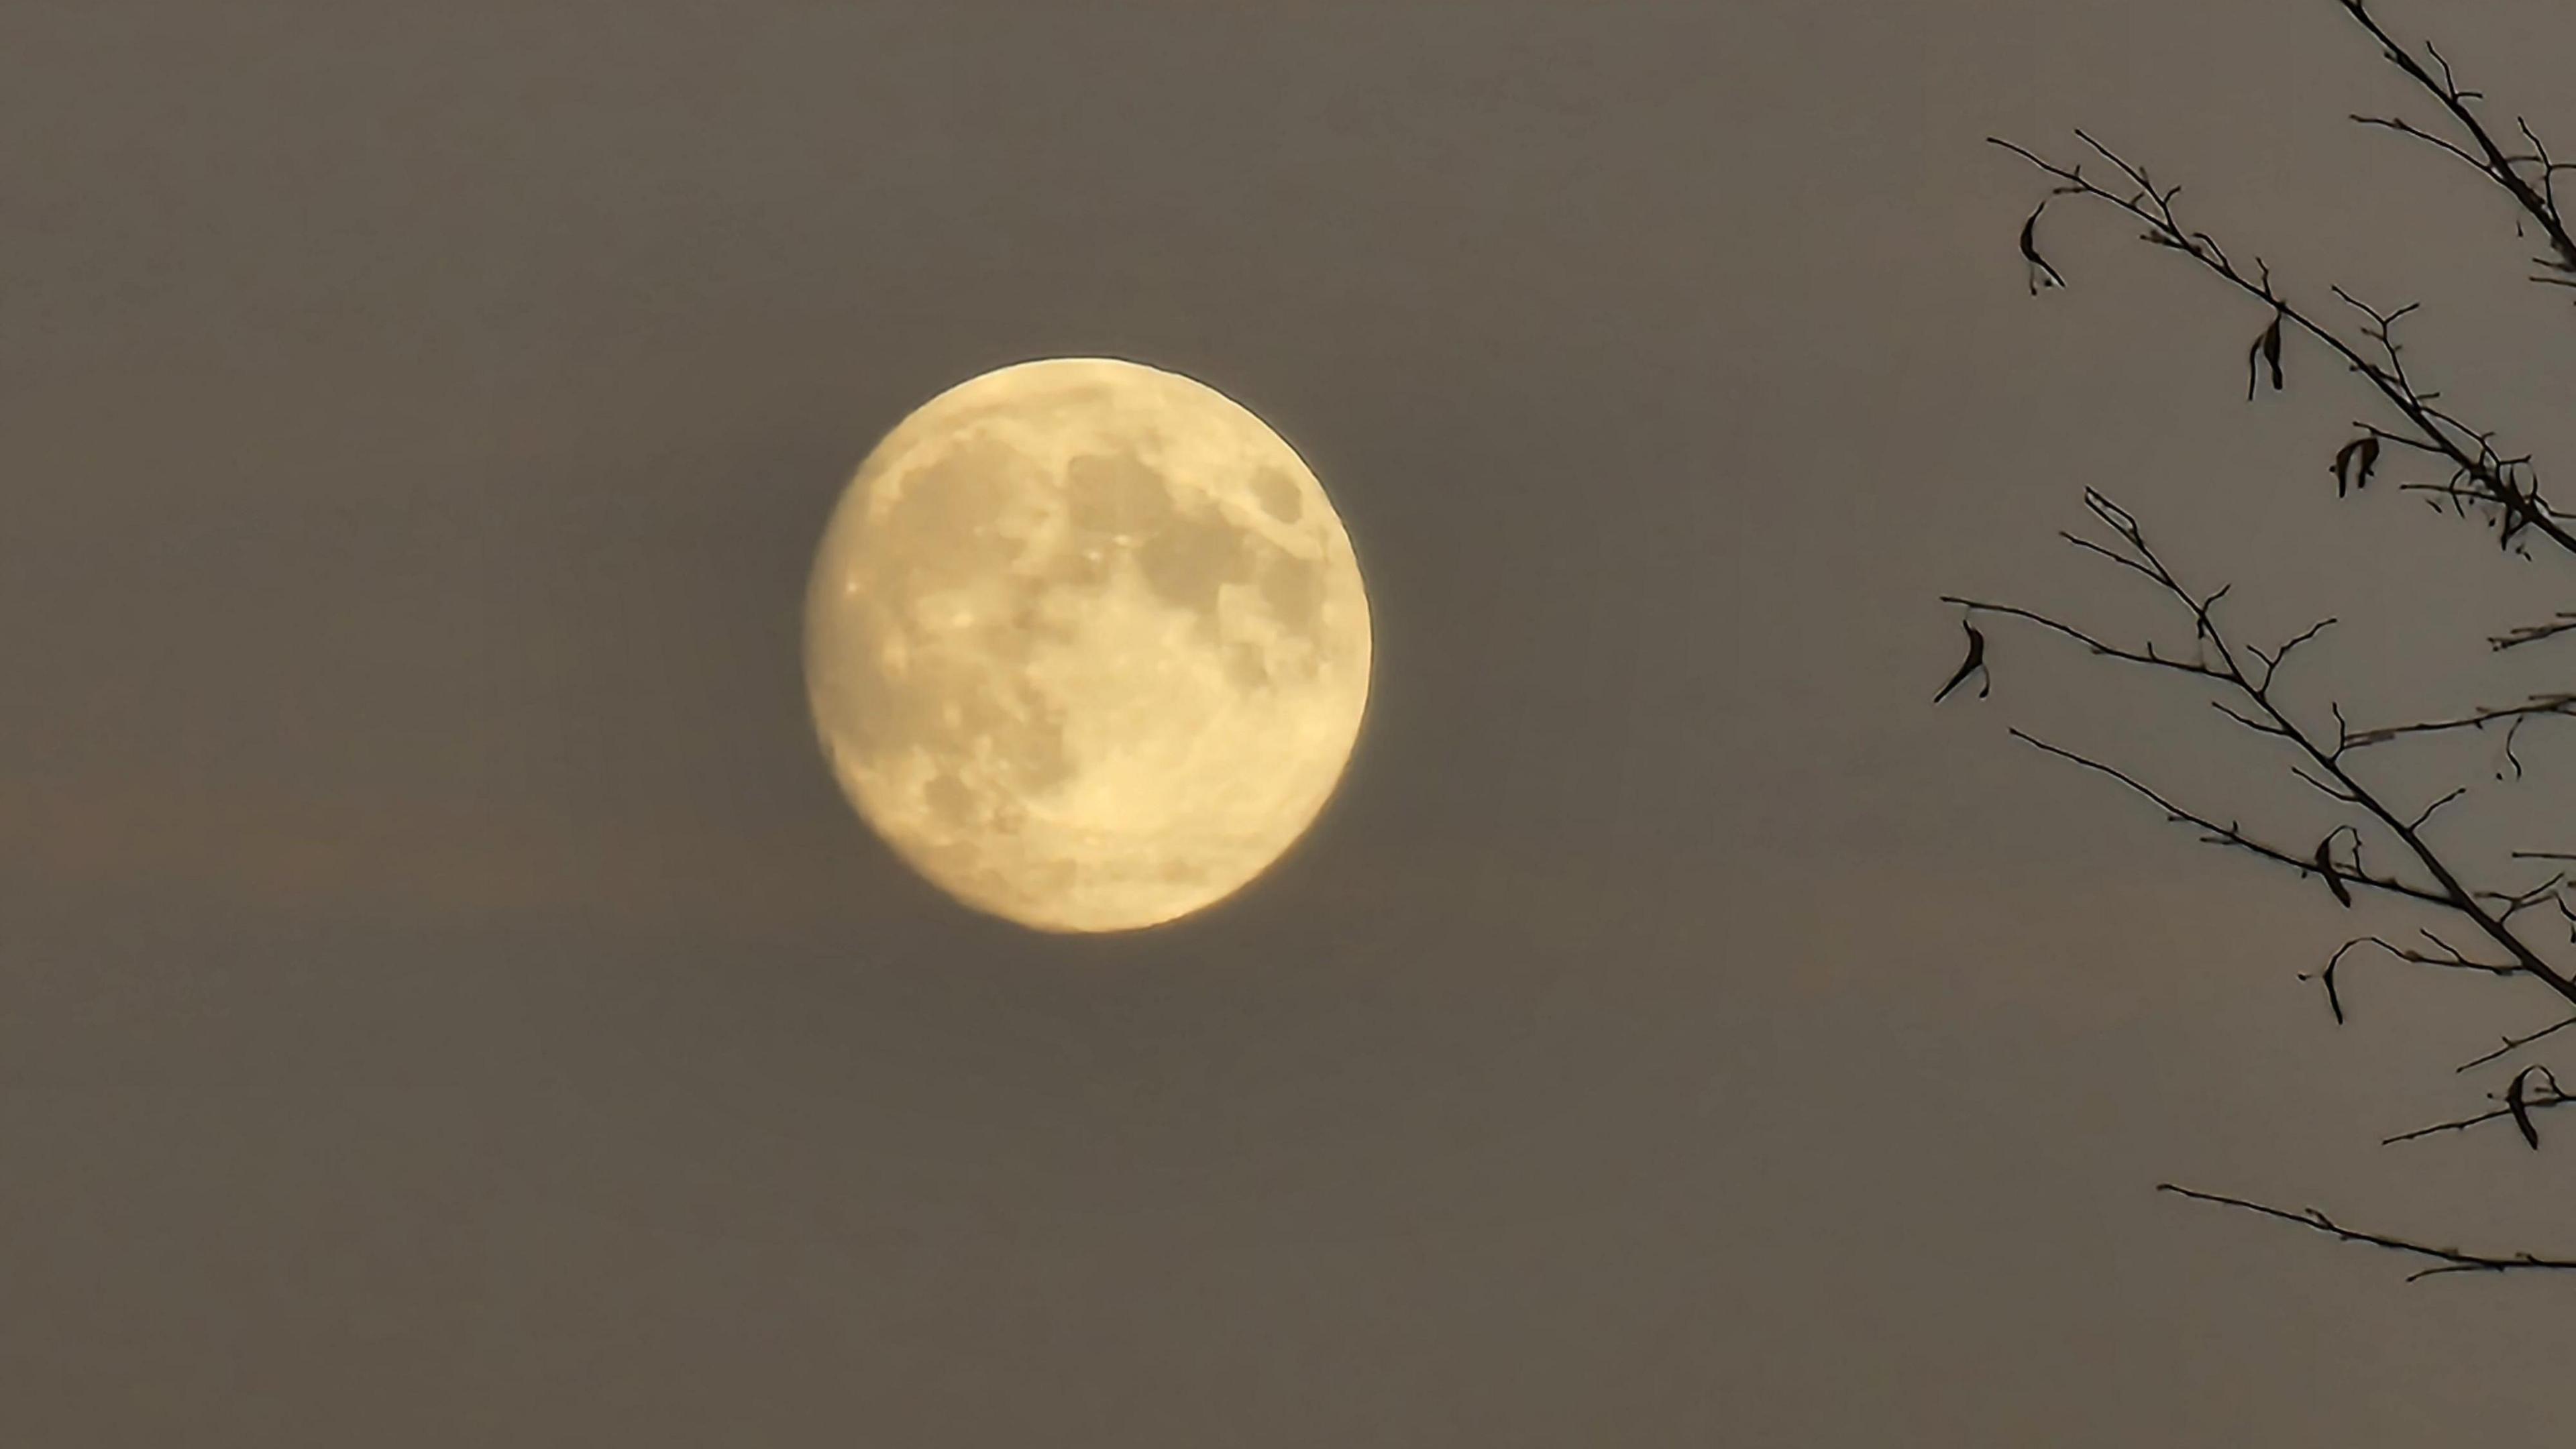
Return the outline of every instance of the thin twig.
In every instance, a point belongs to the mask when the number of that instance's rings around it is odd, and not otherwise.
[[[2427,1244],[2346,1227],[2334,1221],[2315,1208],[2296,1213],[2244,1199],[2162,1183],[2157,1190],[2200,1201],[2229,1206],[2288,1222],[2347,1241],[2434,1260],[2437,1265],[2409,1275],[2408,1282],[2443,1274],[2465,1272],[2554,1271],[2576,1270],[2576,1260],[2543,1258],[2527,1253],[2501,1257],[2468,1252],[2461,1249]]]

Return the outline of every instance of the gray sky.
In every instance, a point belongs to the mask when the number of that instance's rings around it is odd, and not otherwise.
[[[2536,993],[2354,970],[2341,1033],[2303,981],[2349,926],[2319,889],[2219,852],[2004,736],[2009,722],[2137,764],[2196,801],[2312,839],[2319,803],[2216,729],[2208,711],[1997,627],[1994,698],[1927,707],[1960,639],[1939,592],[1995,594],[2145,628],[2141,598],[2052,539],[2102,487],[2271,633],[2339,612],[2311,683],[2366,715],[2519,693],[2477,637],[2566,598],[2566,581],[2386,493],[2337,509],[2322,467],[2364,402],[2321,356],[2292,347],[2288,394],[2244,402],[2242,349],[2263,320],[2085,208],[2051,209],[2043,237],[2073,290],[2028,298],[2011,234],[2041,189],[1984,134],[2063,144],[2078,123],[2130,149],[2304,300],[2334,281],[2427,306],[2415,357],[2530,447],[2563,446],[2573,322],[2528,286],[2503,203],[2344,113],[2409,102],[2327,0],[1353,4],[34,4],[0,14],[0,995],[0,1439],[11,1443],[1243,1446],[2542,1444],[2565,1432],[2564,1283],[2402,1279],[2400,1262],[2152,1192],[2166,1177],[2446,1238],[2565,1251],[2569,1160],[2491,1133],[2381,1149],[2377,1137],[2482,1104],[2450,1065],[2549,1010]],[[1378,663],[1368,728],[1338,800],[1276,873],[1210,915],[1134,938],[1037,937],[964,912],[905,872],[834,793],[806,724],[796,635],[810,551],[849,469],[914,404],[986,367],[1063,352],[1132,356],[1215,384],[1280,427],[1332,491],[1370,578]],[[2560,0],[2386,3],[2387,18],[2576,151]],[[2565,778],[2567,739],[2525,734],[2537,791]]]

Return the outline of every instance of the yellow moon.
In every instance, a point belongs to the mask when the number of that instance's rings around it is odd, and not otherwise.
[[[1079,357],[1015,364],[960,383],[912,412],[868,454],[829,518],[808,587],[805,660],[812,715],[834,777],[859,814],[922,875],[964,904],[1043,931],[1098,932],[1143,928],[1195,912],[1235,892],[1275,861],[1313,822],[1341,778],[1364,713],[1372,666],[1369,612],[1352,545],[1317,479],[1295,451],[1252,413],[1196,380],[1126,361]]]

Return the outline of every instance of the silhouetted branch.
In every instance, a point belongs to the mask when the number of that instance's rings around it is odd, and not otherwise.
[[[2430,932],[2418,929],[2432,945],[2433,951],[2412,947],[2400,947],[2378,936],[2360,937],[2346,943],[2336,954],[2338,959],[2346,951],[2360,945],[2374,945],[2393,958],[2413,964],[2442,968],[2463,970],[2498,976],[2521,974],[2524,968],[2512,962],[2494,962],[2472,959]]]
[[[2560,211],[2554,191],[2555,176],[2570,165],[2555,162],[2524,119],[2517,117],[2516,127],[2529,150],[2509,154],[2471,109],[2482,94],[2459,88],[2448,61],[2428,42],[2425,48],[2441,74],[2437,77],[2413,57],[2370,14],[2365,0],[2341,0],[2344,9],[2380,44],[2387,59],[2433,96],[2470,136],[2468,147],[2432,135],[2400,119],[2354,115],[2361,124],[2384,127],[2429,143],[2464,162],[2509,195],[2523,214],[2540,227],[2555,256],[2536,258],[2535,263],[2561,274],[2576,276],[2576,241]],[[2559,283],[2560,278],[2534,278]]]
[[[2576,1270],[2576,1260],[2542,1258],[2526,1253],[2502,1257],[2477,1254],[2455,1248],[2433,1245],[2345,1227],[2313,1208],[2297,1213],[2251,1201],[2162,1183],[2159,1190],[2195,1200],[2229,1206],[2306,1227],[2342,1240],[2433,1260],[2438,1265],[2409,1275],[2408,1282],[2442,1274],[2464,1272],[2553,1271]]]
[[[2016,728],[2008,733],[2040,750],[2116,780],[2166,811],[2168,822],[2200,827],[2204,843],[2233,847],[2291,867],[2304,875],[2324,878],[2327,874],[2310,858],[2246,835],[2237,821],[2221,824],[2213,818],[2180,806],[2131,775],[2115,767],[2032,736]],[[2435,905],[2450,905],[2449,898],[2436,890],[2337,866],[2330,873],[2339,880]]]
[[[2493,723],[2543,715],[2576,715],[2576,694],[2536,695],[2519,705],[2479,709],[2458,718],[2395,725],[2350,732],[2343,737],[2346,748],[2362,748],[2409,736],[2465,729],[2482,729]]]
[[[2453,1070],[2457,1073],[2463,1073],[2496,1060],[2571,1027],[2576,1027],[2576,1016],[2571,1016],[2536,1031],[2522,1035],[2505,1037],[2498,1048],[2461,1064]]]
[[[2550,623],[2519,627],[2489,639],[2491,649],[2500,651],[2540,641],[2576,630],[2576,611],[2560,611]]]
[[[2011,733],[2037,748],[2113,778],[2164,809],[2170,821],[2198,826],[2205,842],[2237,848],[2335,884],[2344,880],[2440,907],[2465,918],[2510,958],[2510,974],[2533,975],[2570,1003],[2576,1003],[2576,981],[2556,969],[2513,929],[2510,919],[2517,909],[2491,910],[2490,902],[2522,899],[2472,888],[2428,842],[2421,831],[2434,813],[2463,793],[2455,789],[2407,818],[2353,774],[2343,758],[2354,746],[2352,733],[2338,721],[2338,735],[2331,743],[2312,737],[2272,698],[2273,667],[2257,678],[2246,671],[2212,610],[2226,589],[2199,596],[2179,580],[2149,542],[2134,516],[2094,489],[2085,490],[2086,505],[2124,547],[2116,548],[2068,534],[2070,543],[2149,580],[2189,613],[2200,657],[2187,660],[2160,653],[2152,643],[2131,650],[2034,610],[1955,596],[1943,600],[1970,610],[2028,621],[2084,644],[2094,654],[2206,680],[2234,698],[2211,701],[2233,720],[2252,731],[2284,742],[2305,757],[2292,767],[2300,779],[2374,819],[2431,876],[2431,885],[2414,882],[2332,865],[2321,849],[2310,855],[2248,835],[2236,821],[2225,822],[2181,806],[2128,773],[2014,729]]]
[[[2276,390],[2282,385],[2281,328],[2286,323],[2328,348],[2365,379],[2413,430],[2411,434],[2364,426],[2369,458],[2357,472],[2364,486],[2383,441],[2443,460],[2452,471],[2442,482],[2400,484],[2402,491],[2440,493],[2462,517],[2473,507],[2494,509],[2501,548],[2521,549],[2525,535],[2537,535],[2576,556],[2576,534],[2566,526],[2571,517],[2545,500],[2529,455],[2506,456],[2495,447],[2495,430],[2478,428],[2439,405],[2440,392],[2424,388],[2409,373],[2393,328],[2418,305],[2378,310],[2336,287],[2333,294],[2367,318],[2356,345],[2276,290],[2268,266],[2258,257],[2249,276],[2208,233],[2187,228],[2173,207],[2181,186],[2156,187],[2146,171],[2080,128],[2075,136],[2118,172],[2118,190],[2085,176],[2083,164],[2058,164],[2012,141],[1989,136],[1989,142],[2016,154],[2059,182],[2048,195],[2078,195],[2106,202],[2145,226],[2141,240],[2183,254],[2269,311],[2269,322],[2248,361],[2261,363]],[[2576,285],[2576,248],[2557,206],[2553,178],[2569,164],[2553,162],[2526,124],[2520,127],[2532,150],[2509,154],[2470,109],[2479,93],[2461,90],[2436,52],[2437,76],[2400,48],[2358,0],[2340,0],[2352,17],[2380,42],[2389,59],[2443,104],[2469,133],[2470,146],[2449,142],[2396,118],[2355,117],[2432,143],[2476,168],[2515,199],[2526,215],[2542,227],[2558,257],[2539,260],[2564,276],[2543,279]],[[2352,444],[2334,465],[2339,495],[2351,479]],[[2022,229],[2022,254],[2033,262],[2036,211]]]
[[[2338,947],[2315,977],[2324,986],[2334,1020],[2339,1026],[2347,1019],[2336,975],[2347,955],[2360,946],[2374,946],[2395,959],[2412,964],[2480,973],[2500,977],[2523,973],[2519,964],[2471,960],[2429,931],[2418,929],[2440,954],[2409,947],[2400,947],[2376,935],[2351,938]],[[2319,861],[2325,863],[2333,834],[2317,848]],[[2306,973],[2300,973],[2299,980],[2313,979]],[[2360,879],[2356,874],[2343,879]]]
[[[2463,1131],[2488,1122],[2519,1117],[2511,1104],[2469,1117],[2430,1125],[2382,1139],[2382,1146],[2420,1139],[2442,1132]],[[2537,1111],[2576,1102],[2576,1097],[2563,1093],[2553,1077],[2547,1077],[2544,1070],[2549,1095],[2524,1097],[2521,1102],[2524,1112]]]
[[[2316,973],[2336,1023],[2346,1020],[2341,968],[2365,945],[2404,965],[2499,979],[2530,977],[2576,1006],[2576,975],[2543,955],[2534,927],[2564,925],[2576,956],[2576,890],[2566,869],[2514,889],[2473,885],[2426,833],[2467,788],[2454,788],[2402,811],[2386,790],[2357,774],[2363,752],[2394,742],[2503,727],[2499,781],[2526,778],[2517,735],[2532,720],[2576,715],[2576,691],[2535,692],[2519,703],[2357,729],[2330,699],[2331,733],[2302,724],[2274,689],[2290,656],[2336,622],[2326,617],[2270,651],[2233,641],[2213,613],[2228,588],[2200,592],[2183,584],[2150,545],[2136,518],[2090,487],[2084,503],[2112,541],[2062,534],[2074,547],[2147,581],[2191,622],[2188,653],[2123,642],[2021,606],[1945,595],[1969,613],[2020,620],[2083,645],[2090,653],[2207,687],[2206,705],[2246,732],[2290,753],[2288,772],[2333,804],[2339,823],[2305,849],[2177,799],[2126,770],[2013,729],[2015,739],[2118,783],[2212,843],[2318,878],[2339,907],[2353,908],[2359,887],[2431,908],[2467,946],[2419,926],[2420,946],[2372,933],[2347,938]],[[2431,507],[2493,520],[2500,548],[2529,559],[2535,539],[2576,560],[2576,517],[2546,499],[2532,456],[2505,452],[2494,429],[2472,421],[2418,376],[2399,330],[2418,304],[2382,307],[2330,286],[2337,308],[2293,302],[2261,255],[2239,264],[2215,236],[2192,228],[2175,207],[2181,186],[2156,184],[2145,168],[2079,128],[2082,157],[2062,164],[2006,139],[1987,138],[2046,174],[2054,183],[2022,224],[2018,243],[2033,293],[2067,284],[2041,253],[2038,227],[2057,196],[2097,200],[2139,224],[2141,240],[2184,258],[2261,309],[2264,322],[2246,350],[2248,398],[2283,387],[2308,342],[2322,347],[2366,383],[2394,420],[2355,421],[2328,467],[2339,498],[2366,491],[2382,472],[2430,467],[2430,476],[2398,477],[2393,491],[2425,497]],[[2515,203],[2518,234],[2535,224],[2546,243],[2535,282],[2576,289],[2576,247],[2554,191],[2561,164],[2520,117],[2508,142],[2481,119],[2482,95],[2461,86],[2446,56],[2427,43],[2420,61],[2389,35],[2362,0],[2338,3],[2449,120],[2432,130],[2400,116],[2353,116],[2353,120],[2426,145],[2479,173]],[[2576,1260],[2481,1253],[2344,1227],[2313,1208],[2297,1212],[2163,1183],[2162,1190],[2286,1221],[2338,1238],[2431,1260],[2414,1278],[2446,1273],[2576,1269]],[[2387,1137],[2392,1144],[2509,1119],[2532,1151],[2543,1146],[2538,1117],[2572,1101],[2545,1064],[2522,1065],[2487,1110]],[[2499,652],[2576,633],[2576,608],[2488,637]],[[2573,1012],[2459,1066],[2464,1073],[2576,1028]],[[2576,851],[2513,850],[2514,861],[2576,862]],[[2373,867],[2364,854],[2394,845],[2399,864]]]

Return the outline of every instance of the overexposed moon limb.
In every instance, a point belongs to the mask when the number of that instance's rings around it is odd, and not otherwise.
[[[1294,450],[1248,410],[1188,377],[1124,361],[1087,358],[1024,362],[944,391],[904,419],[864,460],[828,522],[808,589],[805,648],[810,703],[825,752],[842,791],[887,842],[926,877],[965,904],[1047,931],[1115,931],[1168,922],[1234,893],[1278,858],[1313,822],[1341,778],[1364,713],[1372,663],[1368,607],[1351,543],[1316,477]]]

